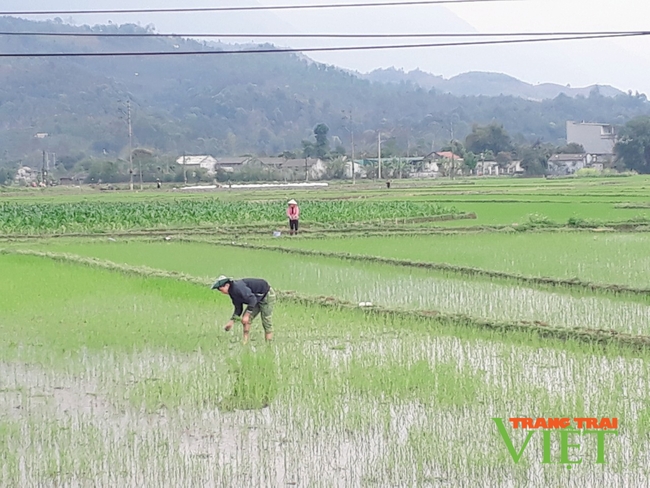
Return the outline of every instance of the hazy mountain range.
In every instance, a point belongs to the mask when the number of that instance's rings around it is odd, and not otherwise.
[[[634,116],[650,113],[650,104],[644,96],[618,93],[607,87],[586,90],[587,95],[572,98],[563,93],[545,100],[539,86],[531,86],[504,75],[472,73],[446,80],[420,71],[407,74],[391,69],[371,74],[382,81],[373,81],[351,71],[313,61],[308,55],[271,52],[267,54],[180,54],[190,52],[251,49],[257,45],[206,42],[176,37],[61,37],[0,35],[0,53],[75,53],[156,52],[173,54],[161,56],[49,57],[0,57],[0,162],[39,161],[44,151],[77,158],[99,155],[110,158],[124,157],[128,143],[126,100],[130,101],[134,146],[147,148],[158,154],[276,155],[286,151],[301,151],[303,141],[313,136],[313,127],[324,122],[329,128],[332,144],[349,148],[353,132],[357,154],[376,154],[377,132],[384,134],[386,152],[425,154],[448,143],[452,137],[462,141],[475,124],[499,123],[519,141],[562,143],[567,120],[584,120],[622,125]],[[38,22],[0,16],[0,32],[43,32],[144,34],[152,31],[132,24],[108,24],[91,27],[69,25],[61,20]]]
[[[364,73],[393,67],[407,71],[419,70],[449,79],[461,73],[474,72],[505,73],[538,87],[546,83],[586,87],[596,84],[614,86],[625,91],[650,91],[645,68],[650,60],[650,49],[643,49],[646,41],[637,38],[626,41],[619,39],[589,40],[508,45],[368,50],[311,53],[310,57],[318,61]],[[79,24],[135,23],[144,26],[153,24],[158,32],[193,33],[215,33],[215,40],[231,42],[220,34],[247,34],[251,36],[235,42],[267,42],[297,48],[314,47],[386,45],[443,42],[453,39],[424,37],[405,39],[327,39],[269,38],[268,34],[319,33],[393,34],[398,33],[477,33],[475,28],[444,5],[413,5],[398,7],[330,9],[275,10],[199,13],[149,13],[61,15],[64,21]],[[189,0],[181,4],[176,0],[61,0],[55,2],[48,0],[3,0],[1,9],[5,11],[17,10],[166,8],[175,7],[215,7],[215,0]],[[240,0],[236,2],[217,2],[221,4],[258,7],[279,3],[271,0]],[[583,18],[576,18],[569,29],[582,30]],[[547,7],[549,11],[557,10],[556,18],[562,18],[563,12],[556,3]],[[514,18],[506,30],[513,31],[523,30]],[[610,7],[613,19],[619,7],[613,3]],[[601,30],[618,29],[615,24],[601,26]],[[318,0],[304,0],[301,4],[324,3]],[[601,14],[603,1],[592,8]],[[548,28],[540,23],[535,29],[544,30]],[[44,20],[45,16],[36,16],[34,20]]]
[[[513,96],[533,100],[552,99],[562,94],[572,97],[579,96],[588,96],[594,89],[604,96],[612,97],[622,94],[622,91],[608,85],[595,85],[577,88],[550,83],[533,85],[504,74],[484,72],[469,72],[447,79],[419,70],[415,70],[407,72],[393,68],[376,70],[361,76],[372,81],[387,83],[411,82],[428,89],[433,88],[443,92],[461,96],[502,96]]]

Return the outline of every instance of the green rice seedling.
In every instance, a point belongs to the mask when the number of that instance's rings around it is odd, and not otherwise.
[[[237,358],[230,361],[230,370],[234,378],[232,393],[221,401],[219,406],[223,411],[242,410],[254,410],[268,407],[276,397],[278,388],[278,381],[273,350],[267,348],[264,352],[254,353],[247,349]]]
[[[233,276],[263,276],[279,289],[298,289],[307,294],[316,295],[331,295],[355,303],[366,302],[398,309],[430,310],[500,321],[524,321],[568,328],[576,327],[611,330],[635,334],[645,334],[648,329],[647,323],[648,305],[643,297],[617,296],[593,293],[589,290],[576,291],[517,285],[512,282],[477,278],[469,280],[442,272],[428,270],[406,269],[385,264],[345,262],[329,258],[287,256],[269,251],[249,250],[203,244],[143,243],[99,243],[92,245],[68,246],[68,249],[83,255],[119,261],[134,265],[145,265],[202,277],[207,280],[206,269],[214,269],[213,275],[224,273]]]
[[[0,464],[2,467],[0,471],[0,479],[13,480],[17,481],[20,477],[20,456],[18,452],[10,450],[10,445],[21,436],[21,427],[19,423],[12,420],[5,419],[0,421]]]
[[[419,317],[335,306],[322,302],[277,301],[276,341],[263,349],[261,329],[248,346],[222,331],[217,317],[230,315],[230,307],[203,286],[168,277],[128,274],[29,256],[0,255],[0,273],[22,279],[0,281],[0,299],[9,312],[0,319],[2,338],[9,337],[14,344],[0,343],[0,409],[1,485],[162,486],[276,486],[294,483],[299,486],[420,485],[445,483],[452,486],[635,486],[650,475],[644,452],[647,394],[650,378],[647,352],[540,338],[524,332],[508,333],[465,327],[441,317]],[[531,442],[516,465],[495,429],[493,417],[580,415],[621,418],[619,436],[607,442],[606,465],[597,465],[589,444],[581,441],[582,466],[568,471],[559,461],[559,446],[552,444],[553,464],[542,464],[543,447],[539,439]],[[511,434],[519,449],[522,437]]]
[[[226,388],[225,382],[220,377],[224,375],[224,370],[216,371],[207,371],[203,369],[196,369],[185,372],[179,369],[161,372],[160,377],[153,376],[148,378],[144,378],[128,389],[126,394],[131,404],[139,408],[143,407],[147,411],[153,413],[163,409],[176,409],[180,407],[191,408],[207,408],[217,406],[219,398],[225,394]]]
[[[262,244],[241,243],[190,238],[181,238],[181,242],[200,243],[207,243],[244,249],[270,251],[313,257],[325,257],[342,260],[370,263],[378,263],[407,268],[430,270],[463,276],[499,279],[545,288],[565,289],[569,288],[578,290],[617,294],[622,294],[644,296],[650,296],[650,288],[630,286],[624,284],[596,283],[583,280],[575,277],[569,278],[556,278],[541,276],[533,276],[495,270],[427,261],[416,261],[408,259],[389,258],[377,256],[295,248],[287,248],[280,246],[273,246]]]
[[[477,394],[482,389],[481,375],[467,370],[458,372],[456,364],[440,363],[432,367],[424,359],[407,366],[402,363],[393,364],[382,360],[380,364],[368,364],[367,360],[353,360],[349,365],[349,376],[347,383],[352,389],[364,395],[381,398],[405,400],[418,400],[425,403],[435,403],[446,406],[461,406],[479,401]]]
[[[415,237],[352,237],[343,239],[291,240],[282,240],[283,247],[381,257],[438,263],[538,277],[554,277],[560,279],[578,279],[588,282],[646,287],[649,280],[650,259],[645,251],[650,243],[650,235],[643,233],[612,233],[572,232],[523,234],[477,233],[472,234],[419,236]],[[265,243],[278,245],[278,241],[268,239]]]

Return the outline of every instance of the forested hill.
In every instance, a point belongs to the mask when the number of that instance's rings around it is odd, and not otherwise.
[[[530,140],[557,142],[565,136],[565,120],[582,120],[621,124],[638,114],[650,114],[650,105],[644,96],[624,95],[606,97],[593,91],[588,97],[559,96],[551,100],[537,102],[514,97],[456,96],[426,89],[411,83],[382,83],[367,81],[350,72],[310,62],[305,56],[281,53],[255,54],[49,58],[0,58],[0,155],[2,162],[35,159],[44,149],[61,155],[80,154],[105,154],[116,157],[128,144],[125,100],[132,99],[134,144],[165,154],[208,153],[216,156],[245,154],[272,155],[299,148],[318,123],[328,124],[330,137],[339,137],[347,147],[349,138],[349,122],[344,120],[342,111],[351,112],[358,151],[373,153],[377,128],[393,135],[395,145],[411,151],[428,152],[434,142],[437,146],[449,140],[451,127],[456,138],[465,137],[473,123],[501,122],[511,134]],[[175,38],[122,38],[14,36],[0,36],[0,53],[155,51],[174,52],[245,48],[241,46],[210,44]],[[38,22],[0,17],[0,32],[86,32],[145,33],[147,29],[133,25],[77,27],[54,21]],[[34,138],[35,133],[49,133],[45,139]]]

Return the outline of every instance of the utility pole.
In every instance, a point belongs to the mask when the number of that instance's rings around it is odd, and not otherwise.
[[[356,182],[355,171],[355,153],[354,138],[353,119],[352,110],[350,109],[349,111],[349,120],[350,126],[345,128],[350,132],[351,138],[351,159],[352,157],[351,166],[351,174],[353,186]],[[343,115],[344,113],[343,120],[348,118],[345,114],[347,112],[343,109]]]
[[[186,162],[186,155],[184,151],[183,156],[183,168],[184,180],[184,184],[187,185],[187,181]]]
[[[352,114],[351,116],[351,151],[352,163],[351,167],[352,177],[352,182],[354,186],[356,182],[355,173],[355,157],[354,136],[354,132],[352,126]]]
[[[140,190],[143,190],[143,181],[142,168],[141,159],[140,157],[138,161],[139,165],[140,181]]]
[[[41,176],[41,181],[45,186],[46,182],[46,178],[47,174],[46,165],[47,156],[45,150],[43,150],[43,158]]]
[[[132,155],[133,151],[132,144],[132,132],[131,113],[131,109],[130,100],[127,100],[127,113],[129,136],[129,160],[130,170],[129,168],[130,176],[130,189],[132,192],[134,188],[133,173],[133,164]]]
[[[381,131],[378,131],[378,179],[381,179]]]
[[[454,144],[453,146],[454,138],[453,125],[453,121],[450,122],[450,123],[451,147],[451,167],[450,178],[453,179],[454,177],[455,167],[455,163]]]
[[[308,168],[308,158],[309,157],[305,156],[305,181],[308,182],[309,173]]]

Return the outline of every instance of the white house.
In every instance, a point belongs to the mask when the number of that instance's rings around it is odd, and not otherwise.
[[[318,158],[302,158],[298,159],[282,159],[282,161],[278,163],[277,167],[281,169],[289,169],[296,172],[304,174],[304,171],[307,170],[309,178],[313,180],[321,178],[325,173],[327,169],[325,162]],[[263,161],[267,161],[264,158]]]
[[[498,176],[502,170],[499,167],[499,163],[496,161],[487,160],[489,161],[478,161],[475,169],[476,175],[481,176]]]
[[[436,178],[440,176],[440,168],[437,160],[432,159],[430,156],[426,158],[412,158],[411,167],[412,169],[409,176],[412,178]]]
[[[215,174],[216,172],[215,166],[217,162],[215,158],[209,155],[199,155],[189,156],[185,155],[177,158],[176,163],[183,166],[185,168],[201,168],[206,170],[208,174]]]
[[[222,158],[217,158],[215,166],[215,170],[222,170],[228,173],[232,173],[241,169],[250,159],[249,157],[226,157]]]
[[[16,171],[15,180],[18,182],[23,181],[27,184],[38,181],[39,171],[31,168],[27,166],[22,166]]]
[[[549,158],[547,165],[549,174],[556,175],[568,175],[573,174],[577,171],[588,166],[588,158],[587,154],[555,154]]]
[[[526,173],[524,169],[521,165],[521,161],[517,160],[508,164],[505,170],[507,174],[521,174]]]
[[[412,169],[409,175],[413,178],[435,178],[448,175],[453,172],[457,175],[462,174],[462,167],[464,163],[464,159],[460,156],[450,151],[441,151],[439,152],[433,152],[423,157],[418,157],[406,158],[407,162]]]
[[[360,178],[358,177],[365,178],[366,176],[366,172],[364,167],[359,163],[355,161],[350,160],[346,161],[345,174],[346,178],[352,178],[352,167],[354,170],[355,178]]]

